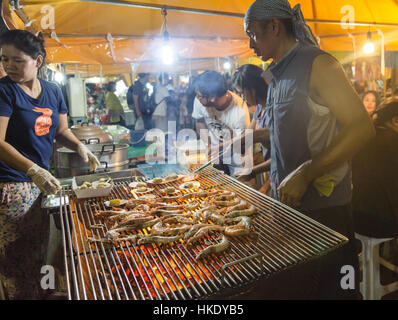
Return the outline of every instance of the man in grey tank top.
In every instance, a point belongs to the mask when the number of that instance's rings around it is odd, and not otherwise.
[[[270,133],[271,153],[271,184],[275,198],[289,206],[294,208],[349,238],[349,244],[329,255],[321,262],[319,298],[356,298],[358,291],[358,275],[355,290],[343,290],[340,285],[340,269],[346,265],[351,265],[358,270],[358,261],[354,247],[354,237],[351,212],[349,207],[351,199],[351,178],[349,161],[374,134],[374,128],[358,97],[337,60],[318,48],[318,42],[305,22],[299,4],[292,9],[287,0],[256,0],[247,10],[245,18],[245,30],[250,40],[250,46],[263,61],[274,59],[267,72],[272,75],[268,90],[267,108],[265,112],[265,122]]]

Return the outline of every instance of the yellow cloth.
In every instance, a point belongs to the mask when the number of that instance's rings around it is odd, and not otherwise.
[[[328,197],[331,195],[334,189],[335,185],[335,178],[329,174],[324,174],[324,175],[318,178],[313,182],[314,186],[318,191],[321,195]]]
[[[123,107],[120,102],[116,95],[112,92],[107,91],[105,98],[105,105],[108,111],[112,111],[109,113],[111,117],[110,120],[111,123],[119,122],[122,119],[120,118],[124,119],[124,112]]]

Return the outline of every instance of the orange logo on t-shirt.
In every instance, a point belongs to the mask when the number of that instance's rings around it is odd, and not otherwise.
[[[52,117],[53,112],[51,109],[47,108],[40,108],[36,107],[32,110],[44,114],[40,116],[36,119],[35,126],[35,133],[37,136],[41,136],[45,135],[49,133],[52,122],[51,115]]]

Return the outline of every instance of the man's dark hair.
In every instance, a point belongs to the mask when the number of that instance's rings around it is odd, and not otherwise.
[[[263,100],[267,100],[267,93],[268,87],[263,77],[262,78],[263,69],[257,66],[251,64],[247,64],[238,68],[238,69],[233,76],[232,85],[234,88],[239,87],[243,90],[248,90],[255,89],[256,97]]]
[[[291,18],[285,18],[281,19],[277,19],[280,20],[285,29],[287,34],[292,36],[295,37],[296,37],[295,35],[293,22]],[[261,21],[261,28],[264,29],[266,28],[271,21],[272,20],[269,19]]]
[[[110,81],[107,85],[107,91],[113,92],[114,90],[115,92],[116,86],[116,82],[114,81]]]
[[[150,75],[148,74],[150,73],[138,73],[138,77],[140,78],[144,78]]]
[[[195,81],[195,89],[205,96],[210,97],[221,97],[225,95],[227,91],[227,84],[225,79],[219,72],[209,70],[199,75]]]

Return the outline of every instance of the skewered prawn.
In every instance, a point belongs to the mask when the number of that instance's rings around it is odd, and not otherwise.
[[[180,225],[171,225],[164,223],[160,221],[153,226],[151,232],[152,235],[168,236],[172,236],[184,233],[191,228],[191,225],[184,224]]]
[[[202,216],[202,211],[197,211],[193,213],[193,219],[194,223],[198,223]]]
[[[225,228],[224,233],[225,235],[230,236],[236,237],[237,236],[241,236],[248,235],[250,232],[251,231],[243,226],[237,225],[233,225],[235,226],[229,226]]]
[[[165,196],[160,198],[160,200],[167,202],[172,202],[177,201],[182,199],[182,196],[181,195],[178,195],[174,196]]]
[[[161,244],[173,242],[177,241],[182,238],[182,235],[177,235],[175,236],[142,236],[139,238],[137,243],[140,245],[144,244],[153,243],[161,243]]]
[[[229,210],[226,211],[230,212],[240,210],[246,209],[250,206],[249,205],[246,201],[242,200],[241,200],[236,204],[234,205],[227,209]]]
[[[226,250],[230,245],[230,242],[224,234],[220,243],[213,245],[212,245],[201,251],[197,254],[196,258],[197,260],[202,258],[208,255],[215,253],[219,253]]]
[[[173,214],[182,214],[183,212],[183,210],[173,210],[157,209],[153,209],[149,212],[152,214],[158,214],[162,216],[165,216]]]
[[[234,200],[213,200],[212,203],[218,206],[227,207],[233,207],[239,204],[240,203],[240,199],[236,199]]]
[[[204,236],[208,233],[214,231],[224,231],[225,227],[224,227],[217,225],[212,225],[205,227],[201,228],[192,236],[187,240],[187,243],[191,243],[192,244],[198,241]]]
[[[225,190],[227,191],[223,191],[221,194],[214,197],[214,200],[219,201],[223,201],[235,199],[236,195],[234,192]]]
[[[135,226],[140,225],[146,222],[150,221],[155,218],[153,216],[141,213],[140,214],[136,214],[127,216],[127,217],[116,224],[116,227],[121,227],[129,225],[133,225]]]
[[[186,209],[191,211],[196,209],[200,206],[200,202],[197,200],[190,200],[186,203],[185,207]]]
[[[252,227],[251,219],[252,220],[249,216],[237,216],[239,217],[231,218],[226,218],[226,223],[229,223],[238,222],[237,225],[242,226],[250,230]]]
[[[161,221],[164,223],[175,224],[192,224],[192,220],[185,216],[180,215],[178,216],[167,217]]]
[[[231,218],[239,216],[249,216],[254,214],[258,211],[257,210],[254,206],[249,206],[249,208],[247,209],[232,211],[227,214],[226,217]]]
[[[138,206],[138,205],[145,204],[149,204],[153,201],[149,200],[141,199],[130,199],[125,205],[126,208],[128,209],[132,209]]]
[[[186,200],[190,199],[194,197],[199,198],[205,198],[211,196],[216,195],[220,192],[216,191],[197,191],[199,192],[194,192],[185,194],[181,197],[185,200]]]
[[[174,205],[167,203],[160,203],[162,202],[156,203],[156,202],[151,205],[152,208],[161,209],[176,210],[180,209],[184,209],[184,206],[182,205]]]
[[[163,221],[169,218],[176,217],[181,217],[190,218],[192,217],[192,213],[180,214],[182,213],[173,213],[175,214],[171,214],[159,217],[158,219],[162,221]]]
[[[143,211],[148,211],[150,210],[150,206],[147,204],[141,204],[137,205],[134,209],[136,210]]]
[[[114,208],[110,210],[97,210],[94,215],[94,216],[105,217],[103,216],[115,215],[123,213],[127,213],[129,212],[125,210],[120,208]]]
[[[110,221],[117,220],[121,220],[131,215],[142,214],[142,212],[138,211],[126,211],[128,212],[123,212],[119,214],[114,215],[107,218]]]
[[[194,224],[184,235],[184,240],[186,241],[195,234],[200,229],[204,227],[213,226],[212,224]]]
[[[208,218],[213,221],[217,224],[220,225],[224,225],[226,221],[226,218],[223,216],[214,212],[210,213],[210,214]]]

